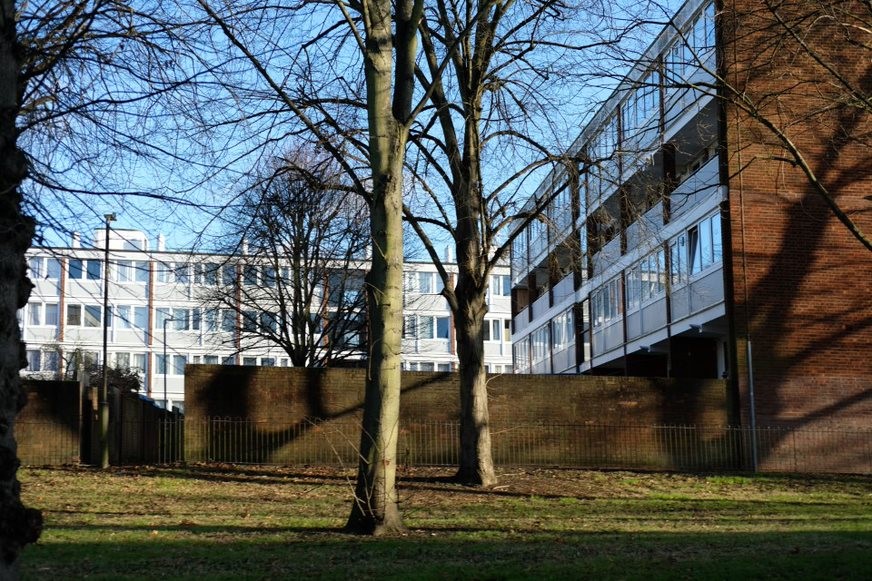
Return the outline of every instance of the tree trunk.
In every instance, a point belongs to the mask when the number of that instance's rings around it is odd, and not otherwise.
[[[20,484],[17,480],[18,459],[14,430],[16,416],[27,400],[20,383],[19,371],[24,365],[24,350],[16,315],[18,309],[26,305],[32,286],[26,275],[25,252],[30,246],[34,230],[33,221],[22,213],[19,187],[26,174],[26,160],[17,146],[16,118],[19,112],[21,89],[19,79],[20,64],[15,25],[15,8],[13,0],[3,0],[0,6],[0,579],[15,579],[18,575],[18,560],[22,547],[37,540],[41,531],[42,517],[39,511],[24,507],[20,500]]]
[[[455,326],[460,378],[460,461],[456,479],[461,483],[489,487],[497,483],[492,456],[487,387],[484,357],[483,330],[484,317],[487,310],[485,293],[480,292],[462,292],[457,295],[458,308],[455,314]]]
[[[392,1],[383,0],[363,4],[366,15],[365,64],[369,129],[369,150],[373,189],[370,201],[370,224],[372,243],[371,267],[366,280],[369,356],[358,471],[354,503],[346,528],[349,532],[379,535],[405,532],[399,509],[396,485],[397,450],[401,385],[403,242],[403,167],[408,131],[407,125],[413,88],[411,72],[415,61],[415,32],[422,7],[419,1],[396,3],[396,23],[391,16]],[[397,61],[396,79],[393,75],[394,49]]]

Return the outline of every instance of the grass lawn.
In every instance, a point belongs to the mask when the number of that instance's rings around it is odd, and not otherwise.
[[[117,468],[105,472],[84,468],[20,470],[25,504],[44,510],[45,528],[40,542],[24,552],[22,579],[281,579],[304,578],[366,579],[681,578],[708,579],[776,578],[789,579],[868,579],[872,570],[872,477],[730,476],[505,468],[498,487],[488,491],[451,484],[445,469],[405,469],[401,484],[402,508],[409,534],[398,538],[362,538],[339,533],[350,508],[352,473],[332,469],[211,466]]]

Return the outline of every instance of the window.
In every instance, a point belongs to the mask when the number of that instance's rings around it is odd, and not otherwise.
[[[208,332],[214,332],[218,330],[219,315],[219,311],[216,309],[206,309],[204,313],[204,317],[205,323],[204,330]]]
[[[432,372],[433,372],[435,367],[433,362],[420,362],[418,366],[419,371]]]
[[[569,309],[555,317],[552,322],[552,333],[553,347],[555,352],[564,350],[575,344],[574,321],[573,309]]]
[[[139,372],[140,373],[145,373],[146,369],[147,355],[144,353],[134,353],[132,356],[132,364],[131,369]]]
[[[687,238],[686,234],[680,234],[670,246],[670,263],[671,283],[674,288],[687,282]]]
[[[184,308],[177,308],[172,310],[172,316],[174,320],[174,330],[181,331],[190,330],[191,326],[190,319],[190,309]]]
[[[45,304],[45,317],[44,324],[48,326],[55,326],[59,325],[59,308],[58,304]]]
[[[129,369],[130,365],[130,353],[115,353],[115,364],[116,368],[121,370],[125,370]]]
[[[61,266],[60,261],[56,258],[46,258],[46,271],[45,278],[50,279],[60,279]]]
[[[520,374],[530,369],[531,364],[530,357],[530,337],[528,336],[513,344],[513,366]]]
[[[704,220],[688,231],[688,265],[690,269],[690,274],[697,274],[722,261],[722,246],[720,216],[716,214]]]
[[[215,355],[205,355],[203,359],[205,365],[206,364],[215,365],[219,364],[219,357]]]
[[[267,266],[263,268],[263,283],[266,288],[276,288],[276,269],[271,266]]]
[[[242,364],[242,365],[247,366],[256,366],[257,364],[257,358],[255,357],[243,357]]]
[[[276,363],[276,359],[271,357],[262,357],[261,360],[261,366],[268,367],[274,367]]]
[[[41,352],[38,350],[32,350],[28,349],[26,351],[27,367],[29,371],[36,372],[41,371]]]
[[[450,372],[451,370],[451,364],[449,363],[438,363],[437,366],[436,370],[440,372]]]
[[[28,270],[29,268],[28,276],[32,279],[42,279],[45,275],[43,265],[44,258],[40,257],[33,257],[28,259]]]
[[[100,261],[92,259],[87,260],[79,259],[70,259],[68,269],[70,279],[76,279],[101,280],[101,269],[102,265]]]
[[[262,331],[275,334],[277,331],[278,326],[277,323],[277,316],[275,313],[263,312],[260,315],[260,326]]]
[[[511,296],[511,278],[507,275],[492,275],[490,283],[490,291],[493,296]]]
[[[234,365],[236,364],[235,360],[235,356],[230,355],[232,356],[226,356],[222,357],[221,364],[224,365]]]
[[[102,324],[101,315],[101,307],[96,305],[85,305],[84,310],[84,327],[98,327]]]
[[[144,330],[148,328],[148,307],[134,306],[134,327],[141,330]]]
[[[644,303],[658,297],[665,292],[666,271],[665,266],[665,253],[662,249],[648,255],[627,272],[627,308],[631,310],[639,308]]]
[[[172,309],[165,307],[160,307],[155,309],[155,330],[163,329],[166,322],[168,322],[172,317]]]
[[[403,317],[403,338],[409,339],[413,339],[417,338],[417,317],[413,315],[408,315]]]
[[[532,342],[532,363],[535,364],[543,361],[550,355],[550,345],[548,325],[544,325],[536,330],[531,334]]]
[[[257,328],[258,316],[256,311],[252,310],[246,310],[242,312],[242,330],[246,332],[256,332]]]
[[[248,286],[257,286],[258,280],[257,267],[254,265],[243,265],[243,285]]]
[[[28,325],[39,326],[42,324],[42,303],[28,303],[27,308],[28,318],[27,316]]]
[[[130,317],[131,307],[130,305],[116,305],[114,308],[114,312],[117,328],[122,329],[128,329],[132,327],[132,322]]]
[[[126,283],[134,281],[134,265],[133,261],[127,260],[122,260],[117,262],[115,266],[116,272],[115,281],[121,283]]]
[[[236,327],[236,314],[233,310],[221,310],[221,330],[227,332],[231,332],[235,331]]]
[[[623,311],[621,297],[621,281],[620,277],[616,277],[605,284],[592,294],[594,327],[602,326],[621,317]]]
[[[59,369],[59,353],[56,351],[46,351],[42,353],[42,371],[57,372]]]
[[[191,330],[200,330],[201,326],[201,311],[198,307],[191,310],[191,318],[190,320]]]
[[[187,364],[186,356],[182,355],[173,355],[173,374],[179,376],[184,375],[186,362]]]
[[[502,340],[503,321],[500,319],[495,319],[489,320],[485,319],[483,329],[484,340],[497,342]]]
[[[236,280],[237,274],[235,265],[225,265],[221,268],[222,278],[222,284],[225,286],[233,286],[236,284]]]
[[[155,357],[156,367],[156,373],[160,375],[164,375],[168,374],[167,364],[167,360],[168,356],[165,356],[161,354],[157,354]]]
[[[82,322],[82,312],[81,305],[67,305],[67,317],[66,324],[69,326],[81,326]]]
[[[175,263],[174,274],[177,283],[182,284],[190,284],[190,272],[189,265],[185,263]]]
[[[436,339],[448,339],[450,335],[450,317],[424,316],[409,315],[404,317],[404,328],[403,337],[409,339],[429,340]]]
[[[194,267],[194,280],[195,284],[198,284],[214,286],[218,284],[219,265],[214,263],[197,263],[193,265]]]
[[[167,284],[174,282],[174,276],[173,278],[174,271],[172,263],[157,263],[156,270],[156,278],[158,283],[162,283]]]

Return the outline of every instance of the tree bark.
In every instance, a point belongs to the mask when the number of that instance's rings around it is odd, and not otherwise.
[[[455,326],[460,378],[460,459],[456,479],[461,483],[489,487],[497,483],[492,456],[486,373],[484,359],[483,330],[484,316],[487,311],[485,294],[480,293],[458,293],[458,308],[455,314]]]
[[[41,531],[42,517],[39,511],[27,508],[20,502],[20,484],[17,479],[18,460],[14,429],[16,416],[27,400],[21,386],[19,371],[26,363],[16,312],[26,305],[32,286],[26,274],[25,252],[30,246],[34,232],[33,220],[23,215],[19,187],[26,174],[26,159],[17,146],[16,119],[19,113],[22,90],[19,76],[21,51],[17,42],[15,16],[15,3],[11,0],[3,0],[0,6],[0,579],[15,579],[18,575],[18,558],[24,546],[36,541]]]
[[[392,17],[392,1],[381,0],[362,3],[366,30],[364,51],[369,129],[369,150],[373,189],[370,200],[370,223],[372,242],[372,262],[366,280],[369,358],[358,469],[354,503],[345,529],[350,532],[379,535],[405,532],[400,514],[396,486],[397,452],[401,383],[403,244],[403,170],[413,87],[413,75],[416,47],[416,31],[422,8],[421,0],[397,2],[395,23]],[[394,57],[397,64],[395,72],[393,67]]]

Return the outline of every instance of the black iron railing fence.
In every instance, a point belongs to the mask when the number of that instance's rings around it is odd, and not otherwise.
[[[755,469],[777,472],[844,472],[872,474],[872,430],[822,429],[788,427],[749,428],[718,426],[676,426],[547,424],[492,425],[493,454],[496,465],[557,466],[580,468],[622,468],[626,469],[731,471]],[[309,420],[290,425],[275,422],[225,418],[189,419],[169,417],[147,423],[129,421],[121,426],[121,437],[118,445],[125,447],[118,456],[125,463],[216,462],[252,464],[303,465],[357,465],[361,425],[355,420],[321,422]],[[458,460],[458,424],[454,422],[418,421],[399,425],[399,463],[407,465],[455,465]],[[68,433],[34,422],[24,422],[16,426],[23,463],[34,465],[75,463],[80,444]]]

